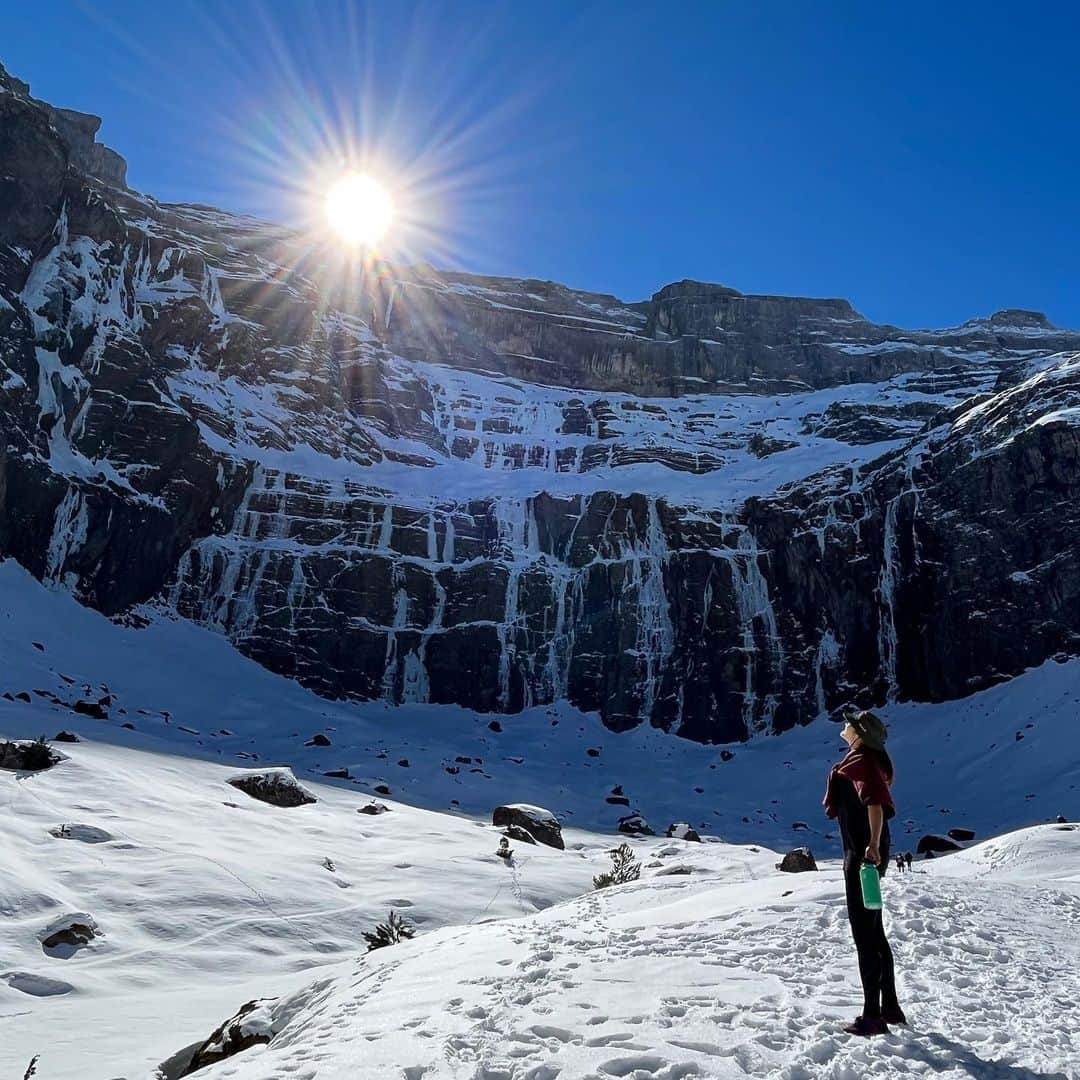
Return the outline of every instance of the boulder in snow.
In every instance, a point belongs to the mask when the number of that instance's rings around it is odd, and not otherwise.
[[[376,800],[373,800],[364,806],[358,808],[357,812],[362,814],[371,815],[378,815],[388,811],[388,807]]]
[[[932,834],[926,834],[919,839],[916,850],[917,854],[926,854],[943,853],[962,850],[961,845],[950,838]]]
[[[619,819],[617,828],[619,832],[631,835],[651,836],[655,834],[641,813],[633,813]]]
[[[247,773],[229,778],[228,783],[255,799],[275,806],[289,808],[317,802],[317,798],[300,785],[290,769],[284,767],[276,768]]]
[[[100,703],[95,701],[88,701],[79,699],[71,708],[76,713],[98,719],[105,720],[109,718],[109,714],[106,707]]]
[[[271,1008],[274,999],[258,999],[241,1006],[237,1013],[224,1022],[194,1053],[181,1071],[173,1073],[178,1079],[189,1076],[201,1069],[224,1060],[256,1045],[269,1043],[275,1032]]]
[[[806,847],[800,847],[787,852],[781,862],[777,865],[779,870],[791,873],[817,871],[818,867],[810,848]]]
[[[516,825],[528,832],[538,842],[561,850],[565,848],[559,821],[549,810],[529,804],[508,804],[496,807],[493,813],[493,825],[498,826]]]
[[[676,838],[688,841],[701,842],[701,836],[687,823],[673,823],[667,828],[666,835],[669,838]]]
[[[43,950],[48,954],[56,957],[67,958],[74,954],[77,949],[91,942],[100,933],[96,922],[90,914],[80,912],[67,914],[54,920],[38,934]]]

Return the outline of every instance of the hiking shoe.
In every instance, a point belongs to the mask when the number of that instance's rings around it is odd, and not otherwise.
[[[882,1010],[882,1020],[887,1024],[906,1026],[908,1025],[908,1021],[903,1011],[898,1004],[893,1006],[885,1006]]]
[[[854,1022],[843,1029],[846,1033],[862,1037],[868,1037],[889,1034],[889,1029],[882,1018],[870,1018],[859,1015]]]

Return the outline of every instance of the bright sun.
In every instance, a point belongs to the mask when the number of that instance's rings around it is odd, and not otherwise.
[[[393,201],[385,188],[371,176],[356,173],[346,175],[336,182],[326,197],[326,211],[329,222],[342,238],[349,243],[373,246],[381,240],[390,226],[394,213]]]

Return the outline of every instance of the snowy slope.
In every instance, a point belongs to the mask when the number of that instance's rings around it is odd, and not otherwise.
[[[1077,1025],[1063,1022],[1079,993],[1080,833],[1050,825],[1015,833],[886,879],[888,917],[913,1028],[869,1046],[837,1034],[860,1000],[837,864],[825,863],[820,874],[782,875],[767,848],[651,839],[631,840],[644,868],[641,882],[594,894],[590,877],[606,865],[611,836],[566,829],[566,852],[516,843],[510,867],[494,856],[498,832],[482,820],[423,811],[388,799],[389,812],[373,817],[356,814],[366,795],[308,781],[319,803],[286,811],[256,803],[226,784],[234,767],[91,741],[62,747],[69,759],[41,775],[0,772],[5,829],[0,864],[0,1076],[16,1075],[38,1053],[40,1080],[150,1080],[158,1064],[202,1040],[245,1001],[262,997],[275,1041],[199,1073],[205,1077],[493,1080],[776,1076],[788,1080],[865,1075],[1072,1077],[1080,1061]],[[57,919],[80,911],[93,917],[101,936],[67,957],[46,954],[38,939]],[[414,941],[363,956],[360,936],[394,908],[419,930]],[[63,822],[103,830],[90,844],[85,828],[59,838],[49,831]]]
[[[579,827],[613,832],[621,816],[640,811],[658,832],[677,820],[728,840],[779,846],[808,840],[820,851],[835,850],[836,839],[819,813],[823,778],[839,744],[836,726],[828,721],[733,748],[706,746],[644,727],[618,734],[564,703],[497,718],[454,707],[327,701],[243,658],[220,636],[156,609],[142,609],[149,623],[142,629],[118,625],[77,604],[64,590],[45,590],[11,560],[0,564],[0,649],[7,660],[0,676],[0,694],[28,694],[32,703],[0,699],[0,735],[34,737],[68,727],[93,740],[236,764],[289,764],[302,781],[347,768],[351,778],[333,783],[365,795],[386,784],[393,797],[426,808],[486,815],[501,801],[540,803]],[[1080,660],[1043,666],[967,699],[942,705],[900,704],[884,709],[898,766],[897,796],[902,812],[896,827],[912,847],[920,835],[962,825],[983,835],[1080,813],[1080,748],[1073,737],[1073,718],[1080,699]],[[107,721],[71,713],[72,704],[112,695]],[[331,746],[307,746],[316,733],[324,733]]]
[[[5,1027],[0,1074],[15,1073],[40,1052],[42,1080],[134,1080],[210,1032],[247,999],[280,997],[281,1040],[215,1075],[349,1077],[448,1077],[581,1077],[593,1075],[831,1077],[928,1069],[995,1076],[990,1060],[1066,1077],[1077,1060],[1073,1030],[1046,1020],[1047,994],[1075,1001],[1076,835],[1053,828],[1005,836],[888,881],[890,909],[919,1036],[897,1035],[871,1058],[836,1035],[837,1021],[855,1009],[854,973],[835,866],[814,877],[777,876],[772,851],[808,841],[820,858],[837,852],[819,805],[825,770],[836,755],[836,729],[827,722],[737,748],[734,756],[645,729],[614,736],[592,716],[561,707],[501,718],[501,733],[467,710],[328,702],[240,657],[219,635],[144,608],[145,628],[118,625],[37,583],[10,560],[0,565],[0,647],[7,662],[0,691],[0,737],[77,730],[85,741],[60,747],[69,759],[42,775],[0,774],[6,824],[0,873],[0,1023]],[[1070,723],[1080,696],[1080,663],[1052,663],[959,703],[895,706],[887,711],[898,768],[896,848],[913,847],[920,833],[962,825],[986,835],[1063,814],[1075,820],[1080,768]],[[618,817],[640,809],[659,830],[678,820],[743,846],[632,839],[646,867],[643,885],[579,899],[606,861]],[[540,802],[563,819],[568,851],[518,845],[512,871],[494,857],[493,805],[507,801]],[[257,804],[225,783],[237,770],[289,763],[320,802],[282,811]],[[90,914],[104,935],[68,959],[44,954],[38,938],[55,920],[76,911]],[[361,935],[394,908],[413,920],[424,938],[357,962]],[[48,830],[67,822],[105,831],[102,844],[52,836]],[[108,721],[75,714],[69,705],[109,693]],[[391,785],[388,814],[358,816],[379,782]],[[356,780],[324,783],[319,773],[344,765]],[[325,732],[331,747],[305,746],[315,732]],[[653,876],[676,865],[694,867],[688,875]],[[605,802],[619,783],[629,805]]]
[[[913,1026],[871,1043],[837,1033],[860,1003],[838,869],[792,878],[771,870],[769,854],[711,848],[689,861],[690,876],[655,876],[608,893],[591,894],[532,916],[477,929],[445,931],[344,966],[337,975],[287,998],[271,1012],[278,1030],[272,1043],[205,1071],[206,1080],[300,1076],[325,1080],[358,1076],[490,1080],[737,1078],[748,1076],[798,1080],[820,1077],[901,1076],[1066,1078],[1080,1069],[1080,1033],[1073,1022],[1077,991],[1080,831],[1038,831],[1009,838],[1043,873],[1037,886],[1012,876],[1006,866],[985,880],[953,879],[948,862],[888,882],[887,917],[898,963],[900,992]]]

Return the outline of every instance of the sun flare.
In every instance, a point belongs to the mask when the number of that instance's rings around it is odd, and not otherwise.
[[[326,198],[326,214],[331,227],[348,243],[373,247],[383,239],[394,217],[394,203],[389,193],[379,181],[369,175],[352,173],[341,178],[330,189]]]

